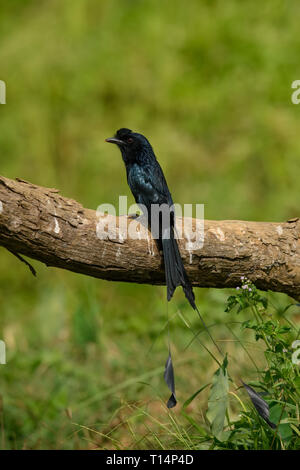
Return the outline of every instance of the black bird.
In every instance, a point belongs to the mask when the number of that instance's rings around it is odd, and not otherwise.
[[[162,217],[159,222],[158,246],[163,252],[167,290],[167,297],[168,301],[171,299],[177,286],[182,286],[185,296],[194,310],[196,310],[208,334],[218,350],[222,354],[218,346],[213,339],[203,320],[201,315],[195,303],[195,296],[183,264],[174,232],[175,224],[175,217],[172,197],[162,170],[157,160],[151,145],[145,136],[141,134],[133,132],[126,128],[121,128],[116,133],[114,137],[105,139],[107,142],[116,144],[120,149],[126,169],[128,183],[137,204],[146,207],[148,219],[148,226],[151,230],[151,205],[156,204],[161,205],[165,204],[169,209],[169,217],[166,218]],[[166,219],[170,222],[165,224]]]
[[[167,290],[167,299],[171,299],[177,286],[181,285],[186,297],[194,309],[196,309],[194,292],[185,270],[174,234],[175,217],[172,197],[162,170],[157,160],[151,145],[147,139],[142,135],[125,128],[118,130],[113,138],[106,139],[106,142],[114,143],[119,147],[126,169],[128,183],[137,204],[145,206],[147,210],[148,225],[151,230],[151,205],[154,204],[160,205],[165,204],[164,208],[169,208],[169,223],[162,223],[162,217],[160,217],[158,232],[158,246],[163,252]]]

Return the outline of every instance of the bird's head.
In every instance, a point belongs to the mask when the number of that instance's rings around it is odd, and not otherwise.
[[[120,128],[116,133],[114,137],[105,139],[106,142],[113,143],[117,145],[120,149],[125,162],[130,161],[134,161],[138,156],[147,152],[152,154],[153,152],[152,148],[148,140],[142,134],[136,133],[126,128]]]

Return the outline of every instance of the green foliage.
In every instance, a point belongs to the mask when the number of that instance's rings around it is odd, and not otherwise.
[[[225,310],[229,312],[236,307],[237,314],[248,309],[255,319],[247,319],[240,324],[241,332],[248,330],[253,332],[255,341],[264,344],[264,353],[266,365],[263,369],[257,371],[258,377],[256,381],[250,381],[251,386],[257,389],[269,410],[269,420],[274,426],[274,430],[261,412],[257,411],[252,402],[237,395],[238,387],[228,371],[231,362],[236,359],[232,358],[228,362],[226,356],[222,365],[213,376],[212,384],[208,400],[208,407],[206,415],[206,424],[197,423],[194,418],[186,413],[186,405],[192,402],[202,389],[192,395],[185,405],[183,415],[190,423],[193,431],[200,432],[198,439],[198,448],[225,449],[298,449],[300,445],[299,401],[300,397],[299,382],[300,377],[299,366],[292,362],[292,341],[299,333],[296,328],[279,322],[268,310],[267,298],[261,294],[250,280],[242,278],[242,288],[237,290],[236,294],[228,297]],[[239,416],[232,412],[232,406],[229,401],[230,396],[234,397],[240,405]]]
[[[298,334],[297,329],[281,323],[269,314],[267,309],[268,303],[266,298],[262,297],[254,285],[247,279],[242,279],[242,286],[237,295],[229,297],[225,311],[229,311],[228,303],[231,307],[235,303],[251,310],[255,320],[247,320],[241,323],[241,329],[251,329],[254,333],[255,341],[261,340],[265,347],[266,369],[260,372],[260,376],[255,385],[264,391],[270,407],[270,420],[277,425],[275,436],[270,435],[267,440],[269,432],[263,433],[262,444],[268,448],[288,448],[295,449],[300,444],[299,435],[295,426],[299,426],[299,412],[298,407],[300,396],[297,384],[299,380],[299,367],[292,362],[292,338]],[[259,444],[258,440],[254,441]]]
[[[258,305],[261,304],[263,308],[267,308],[268,303],[266,297],[261,296],[251,283],[243,277],[241,279],[242,283],[242,287],[237,289],[239,292],[235,295],[229,296],[225,310],[226,313],[232,310],[237,306],[237,313],[239,313],[243,310],[249,307],[254,303]]]
[[[221,441],[224,439],[223,432],[224,425],[228,403],[228,393],[229,387],[227,369],[228,360],[226,356],[222,365],[215,373],[212,380],[212,384],[208,401],[208,408],[206,416],[210,423],[211,427],[211,431],[214,436]]]

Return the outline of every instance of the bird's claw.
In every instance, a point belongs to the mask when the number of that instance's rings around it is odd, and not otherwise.
[[[133,214],[128,214],[128,219],[134,220],[138,218],[140,215],[141,214],[135,213]]]

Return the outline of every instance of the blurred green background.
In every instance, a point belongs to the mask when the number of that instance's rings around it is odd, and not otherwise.
[[[299,215],[299,129],[300,107],[291,103],[291,83],[300,77],[299,3],[295,1],[254,2],[249,0],[206,1],[82,0],[0,0],[0,79],[7,83],[7,105],[0,105],[0,150],[1,174],[11,178],[20,177],[39,185],[59,188],[62,195],[73,198],[93,210],[102,202],[117,204],[120,193],[129,195],[123,164],[118,151],[103,142],[120,127],[128,127],[146,135],[152,143],[164,170],[175,201],[182,203],[205,203],[205,218],[280,221]],[[170,419],[164,405],[169,393],[161,375],[167,355],[165,288],[105,282],[33,263],[39,275],[34,279],[24,265],[2,248],[0,255],[0,336],[7,344],[7,365],[0,367],[0,448],[86,448],[158,447],[154,436],[166,430],[157,423]],[[211,378],[215,365],[196,341],[186,349],[193,336],[177,313],[183,314],[196,331],[200,322],[179,291],[169,306],[178,400],[180,404]],[[213,334],[234,359],[232,374],[253,377],[252,364],[235,342],[226,325],[237,318],[224,313],[224,301],[230,291],[197,289],[197,300],[207,322],[214,325]],[[205,396],[194,403],[191,410],[201,421],[201,407],[205,405]],[[287,304],[287,296],[270,294],[277,306]],[[179,403],[174,416],[181,416]]]

